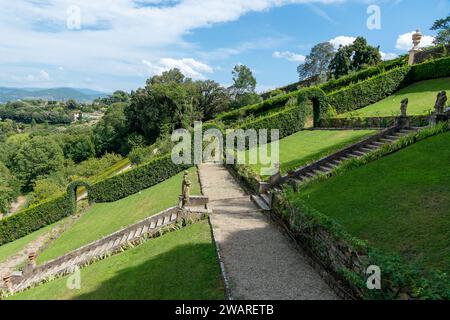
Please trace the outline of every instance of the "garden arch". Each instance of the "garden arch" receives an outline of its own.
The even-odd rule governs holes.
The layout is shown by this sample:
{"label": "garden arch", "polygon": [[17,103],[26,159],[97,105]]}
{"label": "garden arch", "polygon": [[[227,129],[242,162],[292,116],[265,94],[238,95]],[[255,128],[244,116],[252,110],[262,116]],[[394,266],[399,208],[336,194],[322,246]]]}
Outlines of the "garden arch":
{"label": "garden arch", "polygon": [[79,195],[77,193],[79,189],[79,188],[83,187],[84,188],[86,193],[87,193],[87,197],[90,204],[92,202],[90,194],[91,188],[91,184],[85,181],[75,181],[71,183],[70,183],[67,188],[67,193],[70,200],[73,204],[74,212],[76,211],[76,207]]}
{"label": "garden arch", "polygon": [[310,88],[305,90],[301,90],[298,94],[297,99],[299,107],[304,110],[306,115],[306,109],[308,104],[308,100],[312,102],[313,112],[313,117],[314,127],[319,127],[321,120],[325,118],[328,112],[329,108],[327,97],[324,91],[318,88]]}

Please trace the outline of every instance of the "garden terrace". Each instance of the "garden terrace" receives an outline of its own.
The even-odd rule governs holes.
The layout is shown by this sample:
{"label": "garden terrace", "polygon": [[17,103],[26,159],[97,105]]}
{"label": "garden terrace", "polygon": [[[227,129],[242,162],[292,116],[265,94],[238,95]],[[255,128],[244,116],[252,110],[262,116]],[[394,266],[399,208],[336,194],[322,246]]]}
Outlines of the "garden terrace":
{"label": "garden terrace", "polygon": [[[98,239],[133,223],[157,213],[162,210],[177,204],[180,193],[180,182],[183,178],[181,173],[154,186],[132,195],[117,201],[108,203],[95,203],[71,228],[66,231],[45,250],[38,257],[37,261],[40,263],[50,260]],[[197,175],[195,168],[189,170],[191,182],[191,194],[200,194],[200,188]]]}
{"label": "garden terrace", "polygon": [[208,222],[204,220],[177,231],[172,232],[146,242],[141,245],[100,261],[81,269],[82,285],[80,290],[71,290],[67,288],[67,277],[60,278],[31,289],[27,291],[13,295],[10,299],[28,300],[81,299],[85,300],[130,299],[155,299],[159,300],[174,299],[226,299],[218,261]]}
{"label": "garden terrace", "polygon": [[[280,165],[281,173],[284,174],[291,170],[295,169],[315,160],[317,160],[325,156],[341,149],[346,146],[354,143],[376,133],[376,130],[304,130],[282,139],[279,141],[280,155]],[[250,165],[255,174],[260,172],[261,164]],[[249,151],[246,151],[246,158],[248,159]],[[268,150],[270,154],[271,147],[269,143]]]}
{"label": "garden terrace", "polygon": [[445,164],[450,162],[450,150],[448,146],[450,139],[450,133],[446,132],[419,142],[379,160],[330,178],[320,183],[313,183],[296,193],[288,193],[288,199],[294,205],[303,201],[308,205],[321,212],[339,223],[352,235],[367,241],[372,246],[386,253],[400,255],[404,260],[412,265],[420,267],[423,273],[428,275],[437,269],[449,273],[450,255],[448,251],[450,220],[448,209],[450,205],[450,176]]}

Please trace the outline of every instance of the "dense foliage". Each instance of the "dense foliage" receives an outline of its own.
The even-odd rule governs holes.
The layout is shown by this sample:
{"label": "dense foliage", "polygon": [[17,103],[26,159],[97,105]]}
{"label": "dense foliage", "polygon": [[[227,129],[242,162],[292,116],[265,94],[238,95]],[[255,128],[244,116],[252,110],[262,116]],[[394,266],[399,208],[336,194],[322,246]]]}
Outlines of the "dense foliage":
{"label": "dense foliage", "polygon": [[9,119],[30,124],[33,120],[38,123],[42,123],[46,122],[55,124],[60,123],[69,124],[72,120],[70,110],[60,104],[54,105],[33,105],[27,102],[21,101],[14,102],[9,102],[4,105],[0,105],[0,119]]}

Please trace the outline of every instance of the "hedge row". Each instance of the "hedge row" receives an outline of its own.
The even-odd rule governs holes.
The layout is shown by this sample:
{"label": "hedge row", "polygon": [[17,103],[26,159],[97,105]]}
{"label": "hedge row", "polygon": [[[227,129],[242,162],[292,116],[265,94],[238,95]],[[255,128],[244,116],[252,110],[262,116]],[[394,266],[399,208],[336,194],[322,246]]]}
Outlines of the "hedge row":
{"label": "hedge row", "polygon": [[91,186],[88,194],[90,202],[113,202],[131,195],[157,184],[169,178],[190,167],[190,165],[175,165],[171,159],[171,155],[170,154],[154,160],[151,162],[140,166],[116,176],[110,178],[99,182]]}
{"label": "hedge row", "polygon": [[328,101],[335,109],[338,114],[359,109],[382,100],[410,83],[408,77],[411,68],[407,66],[395,69],[358,83],[330,94],[328,96]]}
{"label": "hedge row", "polygon": [[445,57],[443,58],[429,61],[414,65],[411,67],[410,76],[410,82],[416,82],[426,80],[439,78],[450,77],[450,57]]}
{"label": "hedge row", "polygon": [[74,197],[69,196],[66,192],[66,194],[40,204],[34,207],[31,207],[16,214],[6,218],[0,221],[0,245],[7,243],[27,235],[41,228],[56,222],[74,213],[75,211],[75,202]]}
{"label": "hedge row", "polygon": [[328,95],[328,101],[335,109],[339,113],[343,113],[362,108],[379,101],[394,93],[396,91],[406,86],[419,81],[446,77],[450,77],[450,57],[447,57],[429,61],[411,66],[400,67],[363,81],[334,92]]}
{"label": "hedge row", "polygon": [[288,103],[290,99],[295,97],[298,93],[298,91],[295,91],[288,94],[274,97],[268,99],[260,103],[243,107],[238,109],[223,113],[217,116],[215,120],[226,122],[231,122],[248,117],[250,115],[255,116],[266,112],[271,110],[278,109],[284,107]]}
{"label": "hedge row", "polygon": [[76,212],[76,188],[81,186],[87,189],[90,202],[112,202],[128,196],[159,183],[175,175],[183,170],[188,168],[189,166],[173,164],[170,155],[156,159],[156,160],[116,176],[104,180],[92,185],[83,181],[78,181],[70,184],[67,189],[66,193],[54,199],[47,201],[6,218],[0,221],[0,245],[16,240],[46,226],[56,222]]}
{"label": "hedge row", "polygon": [[396,59],[386,62],[378,66],[372,67],[367,68],[355,73],[333,80],[328,81],[318,86],[325,92],[328,93],[339,90],[345,87],[359,82],[383,73],[399,67],[407,65],[407,58],[401,57]]}
{"label": "hedge row", "polygon": [[281,111],[269,114],[248,122],[242,124],[236,129],[253,129],[257,130],[262,129],[279,129],[280,133],[280,139],[290,135],[303,129],[306,121],[307,111],[307,103],[312,100],[314,108],[314,121],[318,123],[323,119],[328,111],[328,105],[325,93],[321,90],[317,88],[309,88],[298,91],[297,94],[297,105],[283,109]]}

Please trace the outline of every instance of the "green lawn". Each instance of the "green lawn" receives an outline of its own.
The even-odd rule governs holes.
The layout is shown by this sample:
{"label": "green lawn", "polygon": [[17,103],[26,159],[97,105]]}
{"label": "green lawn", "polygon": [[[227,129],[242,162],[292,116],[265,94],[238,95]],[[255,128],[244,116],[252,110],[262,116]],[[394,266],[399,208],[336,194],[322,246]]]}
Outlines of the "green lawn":
{"label": "green lawn", "polygon": [[202,221],[185,228],[151,240],[137,247],[95,263],[81,270],[81,288],[77,290],[69,290],[66,285],[68,277],[60,278],[11,297],[10,299],[54,300],[59,299],[150,299],[155,300],[178,299],[225,299],[224,285],[221,278],[220,269],[211,235],[211,231],[207,221]]}
{"label": "green lawn", "polygon": [[448,95],[450,95],[450,78],[440,78],[442,79],[429,80],[415,83],[399,91],[387,98],[376,103],[361,109],[339,115],[340,118],[355,117],[366,117],[389,116],[396,116],[400,114],[400,104],[402,99],[407,98],[409,99],[408,110],[408,115],[424,115],[434,110],[434,105],[436,101],[436,97],[439,91],[446,90]]}
{"label": "green lawn", "polygon": [[42,235],[48,232],[53,228],[60,224],[65,222],[67,220],[65,219],[48,226],[47,226],[32,233],[26,236],[9,243],[0,246],[0,263],[5,261],[6,259],[15,254],[26,247],[30,243],[35,240]]}
{"label": "green lawn", "polygon": [[[290,170],[297,168],[310,162],[321,158],[348,145],[356,142],[366,137],[376,133],[376,131],[372,130],[304,130],[296,133],[280,140],[279,144],[281,168],[282,174]],[[255,172],[259,173],[262,166],[262,164],[251,165]],[[248,159],[248,150],[245,155]],[[269,153],[271,149],[269,144]]]}
{"label": "green lawn", "polygon": [[[123,199],[110,203],[102,203],[94,204],[92,208],[85,213],[73,226],[66,231],[41,254],[37,258],[38,263],[45,262],[71,251],[136,222],[177,204],[179,194],[181,193],[182,173],[177,175],[159,184]],[[192,184],[191,190],[191,194],[200,194],[200,188],[197,173],[195,168],[191,168],[189,171]]]}
{"label": "green lawn", "polygon": [[425,270],[439,269],[450,274],[450,170],[448,166],[450,162],[450,133],[445,133],[427,139],[377,161],[331,178],[323,182],[311,185],[298,194],[289,194],[290,200],[294,202],[300,197],[313,207],[333,218],[342,225],[352,234],[387,252],[400,254],[406,261],[424,266]]}

